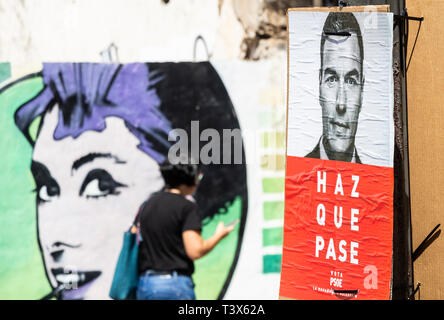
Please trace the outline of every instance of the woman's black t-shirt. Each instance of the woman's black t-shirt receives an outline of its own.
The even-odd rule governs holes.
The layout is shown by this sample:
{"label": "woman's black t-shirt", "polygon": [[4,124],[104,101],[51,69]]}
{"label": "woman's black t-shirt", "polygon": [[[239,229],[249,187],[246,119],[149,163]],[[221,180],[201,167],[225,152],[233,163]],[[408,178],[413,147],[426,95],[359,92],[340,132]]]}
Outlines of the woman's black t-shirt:
{"label": "woman's black t-shirt", "polygon": [[139,215],[141,241],[139,245],[139,257],[138,262],[139,274],[149,269],[160,271],[175,271],[190,276],[194,271],[194,266],[193,262],[186,254],[182,237],[182,233],[187,230],[201,230],[202,224],[198,206],[191,201],[186,199],[183,195],[163,191],[152,194],[146,203]]}

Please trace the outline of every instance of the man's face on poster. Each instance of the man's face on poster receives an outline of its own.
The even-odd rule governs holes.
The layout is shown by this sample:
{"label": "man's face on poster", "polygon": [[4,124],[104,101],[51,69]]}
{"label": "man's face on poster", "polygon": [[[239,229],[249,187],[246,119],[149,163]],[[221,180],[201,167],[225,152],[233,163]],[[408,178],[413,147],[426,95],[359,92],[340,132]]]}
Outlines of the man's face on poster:
{"label": "man's face on poster", "polygon": [[354,142],[362,100],[362,89],[364,81],[362,71],[362,59],[357,35],[353,33],[349,36],[328,36],[325,41],[322,53],[322,60],[320,74],[320,104],[322,108],[323,127],[324,145],[331,154],[339,156],[346,154],[353,155],[354,147]]}

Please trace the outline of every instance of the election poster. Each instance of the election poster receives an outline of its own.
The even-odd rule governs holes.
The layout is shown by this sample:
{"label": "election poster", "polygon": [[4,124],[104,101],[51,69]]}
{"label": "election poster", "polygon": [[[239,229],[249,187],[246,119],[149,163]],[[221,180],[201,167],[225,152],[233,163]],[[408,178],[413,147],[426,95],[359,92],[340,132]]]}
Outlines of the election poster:
{"label": "election poster", "polygon": [[358,12],[298,11],[288,10],[288,93],[284,231],[282,265],[279,297],[283,299],[390,299],[392,272],[393,214],[393,164],[394,138],[392,52],[393,30],[393,13],[364,10]]}

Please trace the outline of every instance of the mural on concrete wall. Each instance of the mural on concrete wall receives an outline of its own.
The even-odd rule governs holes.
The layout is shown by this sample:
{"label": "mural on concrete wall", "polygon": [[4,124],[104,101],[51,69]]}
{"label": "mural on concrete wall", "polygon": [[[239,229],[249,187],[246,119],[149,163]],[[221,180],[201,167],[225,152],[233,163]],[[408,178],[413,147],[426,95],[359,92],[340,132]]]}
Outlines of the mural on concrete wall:
{"label": "mural on concrete wall", "polygon": [[250,62],[229,60],[212,62],[222,79],[229,93],[235,107],[243,134],[248,174],[248,213],[240,256],[231,282],[225,298],[230,299],[277,299],[281,266],[283,221],[284,211],[285,140],[285,115],[284,100],[285,94],[286,68],[285,59],[272,59],[260,61]]}
{"label": "mural on concrete wall", "polygon": [[[2,149],[6,151],[0,175],[2,181],[0,230],[1,234],[0,253],[9,262],[0,266],[1,297],[37,298],[61,287],[65,288],[59,297],[63,299],[107,299],[124,231],[130,225],[139,206],[151,193],[164,187],[158,165],[164,160],[173,141],[168,141],[168,133],[175,128],[181,128],[190,133],[192,120],[198,120],[200,132],[210,127],[219,130],[240,128],[237,116],[230,98],[216,70],[207,62],[197,63],[137,63],[129,64],[71,63],[45,63],[41,71],[9,83],[0,90]],[[240,253],[248,205],[245,159],[242,164],[203,164],[204,177],[195,196],[202,213],[204,238],[213,233],[218,222],[241,219],[237,229],[207,256],[197,261],[195,276],[197,299],[223,298],[231,279]],[[208,142],[200,141],[200,148]]]}

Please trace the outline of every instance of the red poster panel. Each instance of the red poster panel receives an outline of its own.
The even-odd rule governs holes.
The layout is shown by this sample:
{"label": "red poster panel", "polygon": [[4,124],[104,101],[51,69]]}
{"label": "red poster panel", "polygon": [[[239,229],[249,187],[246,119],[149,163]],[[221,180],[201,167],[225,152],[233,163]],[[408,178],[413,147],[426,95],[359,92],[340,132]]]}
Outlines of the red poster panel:
{"label": "red poster panel", "polygon": [[388,299],[390,295],[393,217],[393,168],[335,161],[287,156],[284,237],[280,292],[280,297],[300,299]]}

